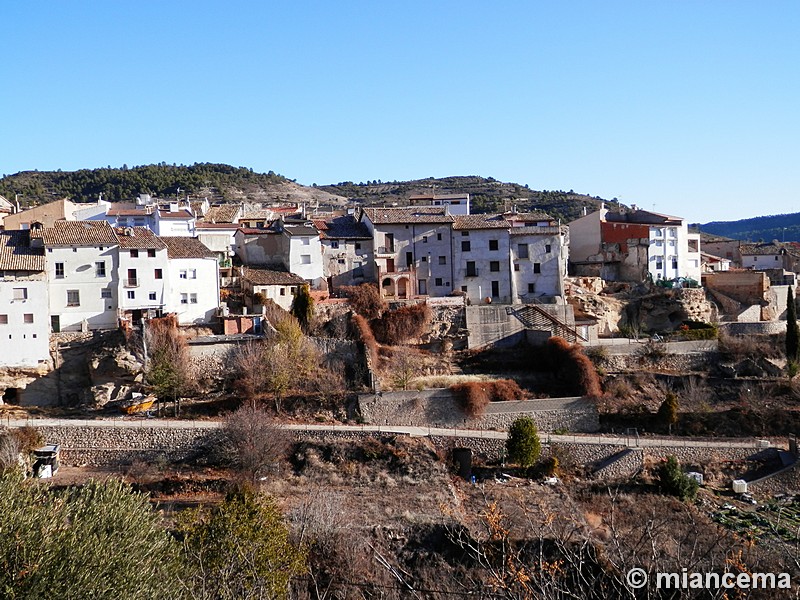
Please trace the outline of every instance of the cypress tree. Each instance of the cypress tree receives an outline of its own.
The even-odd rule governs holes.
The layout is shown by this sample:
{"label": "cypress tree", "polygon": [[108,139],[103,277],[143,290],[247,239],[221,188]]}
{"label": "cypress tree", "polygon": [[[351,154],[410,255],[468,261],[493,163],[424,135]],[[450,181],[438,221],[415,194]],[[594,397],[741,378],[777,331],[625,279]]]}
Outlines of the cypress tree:
{"label": "cypress tree", "polygon": [[786,356],[788,361],[792,363],[796,362],[798,357],[798,350],[800,347],[800,330],[798,327],[796,309],[792,288],[790,287],[787,294],[787,318],[786,341]]}

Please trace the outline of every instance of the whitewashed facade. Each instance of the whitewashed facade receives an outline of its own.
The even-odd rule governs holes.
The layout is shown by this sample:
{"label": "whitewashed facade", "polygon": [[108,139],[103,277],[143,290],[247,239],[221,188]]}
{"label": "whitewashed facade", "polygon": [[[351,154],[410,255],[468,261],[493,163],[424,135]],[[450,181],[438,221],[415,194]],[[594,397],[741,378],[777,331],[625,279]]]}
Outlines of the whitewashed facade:
{"label": "whitewashed facade", "polygon": [[168,257],[168,271],[165,312],[176,313],[180,325],[211,323],[214,319],[219,305],[219,262],[216,255],[196,238],[178,237],[164,237],[160,239],[166,244]]}

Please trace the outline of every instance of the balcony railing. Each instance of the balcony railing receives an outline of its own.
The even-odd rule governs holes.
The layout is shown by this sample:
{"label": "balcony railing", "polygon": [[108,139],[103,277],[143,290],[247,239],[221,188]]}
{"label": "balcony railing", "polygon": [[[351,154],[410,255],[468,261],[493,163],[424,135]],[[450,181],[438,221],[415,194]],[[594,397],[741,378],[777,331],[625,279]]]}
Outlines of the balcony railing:
{"label": "balcony railing", "polygon": [[140,281],[138,278],[128,278],[124,280],[124,287],[127,288],[134,288],[139,287]]}
{"label": "balcony railing", "polygon": [[475,268],[476,269],[467,269],[465,275],[465,277],[478,277],[479,275],[479,269]]}
{"label": "balcony railing", "polygon": [[396,253],[394,244],[393,246],[381,246],[376,249],[376,255],[393,255]]}

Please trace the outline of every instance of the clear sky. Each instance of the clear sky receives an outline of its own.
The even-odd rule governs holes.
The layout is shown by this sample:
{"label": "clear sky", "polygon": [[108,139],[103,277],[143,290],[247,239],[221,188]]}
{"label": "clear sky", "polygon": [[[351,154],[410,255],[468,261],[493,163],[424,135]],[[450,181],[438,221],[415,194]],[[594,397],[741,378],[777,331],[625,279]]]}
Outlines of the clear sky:
{"label": "clear sky", "polygon": [[800,212],[800,2],[675,1],[456,1],[282,2],[256,1],[16,2],[0,0],[2,95],[0,99],[0,173],[158,163],[219,162],[279,173],[305,184],[465,175],[480,175],[529,185],[533,189],[570,189],[700,221],[729,220],[765,214]]}

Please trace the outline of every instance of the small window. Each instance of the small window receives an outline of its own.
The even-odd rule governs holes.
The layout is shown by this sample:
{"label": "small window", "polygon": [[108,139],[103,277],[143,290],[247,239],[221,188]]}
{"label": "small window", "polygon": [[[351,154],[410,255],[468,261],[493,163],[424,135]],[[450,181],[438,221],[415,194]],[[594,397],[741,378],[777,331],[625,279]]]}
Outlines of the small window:
{"label": "small window", "polygon": [[500,270],[500,262],[498,261],[490,261],[490,271],[493,272],[499,272]]}
{"label": "small window", "polygon": [[552,244],[546,244],[545,247],[545,253],[551,253],[552,248],[551,245]]}
{"label": "small window", "polygon": [[539,263],[534,263],[533,266],[533,272],[536,274],[541,273],[541,264]]}
{"label": "small window", "polygon": [[529,257],[529,249],[528,244],[519,244],[518,247],[518,255],[520,259],[528,259]]}
{"label": "small window", "polygon": [[657,259],[656,264],[656,269],[660,270],[661,269],[663,268],[663,263],[661,259]]}
{"label": "small window", "polygon": [[422,256],[421,258],[421,262],[427,262],[427,256]]}
{"label": "small window", "polygon": [[75,247],[73,247],[72,250],[75,253],[77,253],[78,249]]}
{"label": "small window", "polygon": [[440,287],[443,285],[443,279],[441,278],[435,278],[435,286]]}
{"label": "small window", "polygon": [[528,291],[528,293],[534,293],[535,291],[535,283],[528,283],[527,287]]}
{"label": "small window", "polygon": [[197,294],[195,293],[191,293],[190,296],[190,304],[197,304],[198,302]]}
{"label": "small window", "polygon": [[26,300],[28,297],[27,288],[13,288],[13,300]]}
{"label": "small window", "polygon": [[494,251],[498,250],[499,246],[499,244],[498,240],[494,239],[490,240],[489,241],[489,249],[490,251]]}
{"label": "small window", "polygon": [[361,250],[361,243],[359,242],[355,242],[355,250]]}
{"label": "small window", "polygon": [[96,277],[105,277],[106,275],[106,269],[105,262],[103,261],[99,261],[95,263],[95,273]]}
{"label": "small window", "polygon": [[301,255],[301,264],[311,264],[311,255],[306,255]]}
{"label": "small window", "polygon": [[441,265],[446,265],[447,263],[447,257],[445,256],[439,256],[438,259],[438,264]]}
{"label": "small window", "polygon": [[346,262],[347,261],[343,258],[341,258],[337,260],[338,265],[339,264],[345,264]]}
{"label": "small window", "polygon": [[80,306],[80,295],[79,290],[67,290],[67,306]]}
{"label": "small window", "polygon": [[[678,270],[678,262],[677,258],[672,258],[672,269]],[[777,260],[777,257],[776,258]]]}
{"label": "small window", "polygon": [[331,241],[331,248],[334,249],[338,249],[339,247],[339,242],[335,240],[333,241]]}
{"label": "small window", "polygon": [[156,256],[156,250],[154,249],[148,249],[147,252],[147,256],[150,258],[155,258]]}
{"label": "small window", "polygon": [[428,241],[428,236],[423,236],[422,238],[422,242],[425,243],[429,242]]}
{"label": "small window", "polygon": [[514,271],[516,272],[520,271],[520,265],[518,264],[514,264]]}
{"label": "small window", "polygon": [[150,292],[149,295],[149,300],[154,301],[158,300],[157,299],[157,293],[155,292]]}
{"label": "small window", "polygon": [[476,277],[478,273],[475,261],[466,261],[466,277]]}
{"label": "small window", "polygon": [[57,262],[59,263],[55,263],[55,276],[57,279],[64,278],[65,274],[64,267],[64,263],[62,262]]}
{"label": "small window", "polygon": [[468,241],[462,241],[461,244],[461,248],[462,252],[466,252],[470,251],[471,246],[470,241],[466,240]]}
{"label": "small window", "polygon": [[128,291],[127,292],[127,298],[132,300],[135,299],[135,292],[134,290],[130,290]]}
{"label": "small window", "polygon": [[280,288],[280,296],[285,296],[286,294],[286,288]]}
{"label": "small window", "polygon": [[461,286],[461,291],[465,293],[467,293],[468,289],[468,286]]}
{"label": "small window", "polygon": [[154,278],[158,280],[163,279],[163,273],[162,269],[155,269],[154,272]]}
{"label": "small window", "polygon": [[442,235],[441,233],[437,233],[437,240],[440,241],[442,240]]}
{"label": "small window", "polygon": [[31,313],[25,313],[23,316],[23,322],[27,324],[31,324],[34,323],[34,315]]}
{"label": "small window", "polygon": [[188,294],[186,293],[181,293],[180,296],[180,303],[183,304],[188,304]]}
{"label": "small window", "polygon": [[4,325],[8,324],[8,315],[6,314],[0,314],[0,325]]}
{"label": "small window", "polygon": [[131,249],[130,252],[130,257],[132,258],[136,258],[139,256],[139,252],[138,249]]}
{"label": "small window", "polygon": [[179,278],[182,279],[187,279],[187,270],[180,270],[179,273]]}
{"label": "small window", "polygon": [[197,277],[196,269],[189,269],[188,272],[188,278],[191,279],[196,279]]}
{"label": "small window", "polygon": [[468,236],[469,236],[469,231],[463,231],[462,230],[461,235],[465,237]]}
{"label": "small window", "polygon": [[101,289],[101,298],[105,299],[109,299],[112,298],[112,290],[109,288],[105,288]]}

